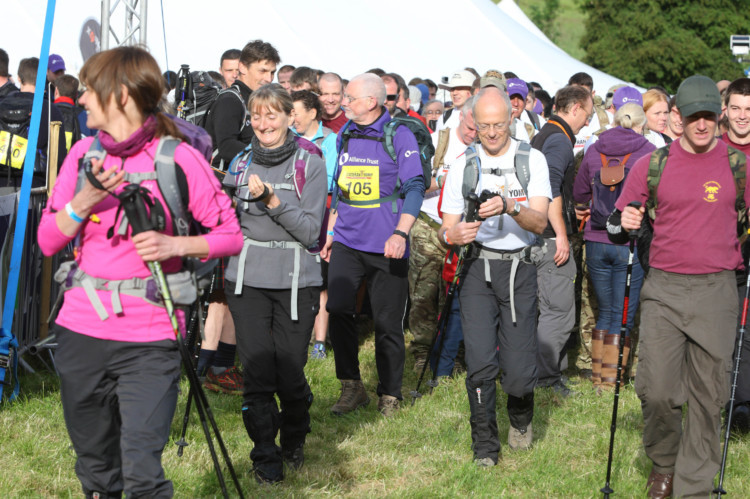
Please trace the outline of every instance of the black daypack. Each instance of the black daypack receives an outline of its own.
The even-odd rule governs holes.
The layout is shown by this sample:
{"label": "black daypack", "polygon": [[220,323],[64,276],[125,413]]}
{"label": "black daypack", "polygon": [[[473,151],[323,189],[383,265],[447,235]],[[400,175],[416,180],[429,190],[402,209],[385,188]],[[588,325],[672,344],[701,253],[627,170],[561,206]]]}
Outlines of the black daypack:
{"label": "black daypack", "polygon": [[[0,164],[5,171],[17,170],[19,176],[23,167],[27,151],[28,137],[31,119],[31,107],[28,99],[18,98],[18,94],[11,94],[3,99],[3,104],[0,108]],[[36,157],[34,173],[46,173],[46,153],[39,152]]]}
{"label": "black daypack", "polygon": [[[393,142],[398,126],[406,126],[412,133],[417,141],[422,168],[422,175],[426,190],[431,186],[433,169],[432,161],[435,151],[429,131],[421,121],[415,118],[404,116],[400,116],[391,119],[384,126],[384,132],[382,137],[373,137],[351,132],[350,127],[351,121],[348,121],[340,131],[341,139],[337,153],[346,152],[348,141],[352,138],[381,141],[385,150],[394,163],[398,164],[396,151]],[[377,200],[359,201],[352,200],[342,197],[339,190],[339,200],[353,206],[377,204],[387,202],[392,202],[393,212],[397,213],[397,207],[395,201],[400,195],[401,182],[397,180],[396,187],[391,195]]]}
{"label": "black daypack", "polygon": [[[222,89],[218,83],[214,82],[208,73],[204,71],[194,71],[184,77],[187,81],[178,80],[179,84],[175,89],[175,103],[177,107],[178,116],[195,125],[205,128],[208,113],[219,94]],[[183,91],[185,99],[183,104],[182,96]]]}
{"label": "black daypack", "polygon": [[66,144],[66,150],[69,152],[71,148],[81,137],[80,124],[78,120],[78,114],[80,113],[81,109],[76,106],[71,105],[67,103],[58,103],[56,105],[60,111],[63,117],[62,125]]}

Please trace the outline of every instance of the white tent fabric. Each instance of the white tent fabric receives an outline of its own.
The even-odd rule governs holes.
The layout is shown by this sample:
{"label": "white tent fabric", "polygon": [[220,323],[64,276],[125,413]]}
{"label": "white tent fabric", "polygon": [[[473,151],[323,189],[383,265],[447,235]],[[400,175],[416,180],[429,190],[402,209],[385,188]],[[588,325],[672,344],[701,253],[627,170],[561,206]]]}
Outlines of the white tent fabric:
{"label": "white tent fabric", "polygon": [[530,20],[514,0],[501,0],[497,5],[503,12],[531,33],[536,35],[537,37],[551,45],[556,46],[536,25],[533,21]]}
{"label": "white tent fabric", "polygon": [[[594,77],[595,88],[601,93],[620,80],[583,64],[542,39],[488,0],[381,0],[376,4],[335,0],[287,0],[283,2],[214,0],[208,4],[199,0],[163,1],[167,51],[166,55],[160,0],[150,0],[148,12],[148,46],[162,67],[177,70],[182,63],[189,63],[192,69],[217,69],[221,53],[228,48],[241,48],[247,41],[260,38],[271,43],[279,50],[283,64],[304,65],[334,71],[348,78],[376,66],[401,74],[407,79],[417,76],[438,79],[466,66],[474,67],[481,73],[491,68],[515,72],[527,81],[536,81],[552,92],[566,83],[569,76],[579,71],[586,71]],[[20,58],[38,55],[46,0],[3,0],[3,18],[20,21],[5,24],[0,33],[0,46],[9,52],[13,74]],[[71,73],[75,74],[84,63],[78,46],[81,27],[87,18],[101,18],[100,0],[58,0],[51,50],[63,56]],[[113,20],[113,26],[119,26],[123,21]]]}

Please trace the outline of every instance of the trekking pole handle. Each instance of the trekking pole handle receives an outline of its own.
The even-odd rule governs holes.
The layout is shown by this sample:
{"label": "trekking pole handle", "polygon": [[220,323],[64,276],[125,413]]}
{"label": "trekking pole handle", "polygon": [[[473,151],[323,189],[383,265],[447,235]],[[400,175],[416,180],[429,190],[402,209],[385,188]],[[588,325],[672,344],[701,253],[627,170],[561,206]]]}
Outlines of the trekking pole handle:
{"label": "trekking pole handle", "polygon": [[[639,209],[642,207],[642,203],[638,201],[631,201],[627,206]],[[640,228],[639,230],[632,230],[629,232],[629,236],[631,240],[636,239],[640,232]]]}
{"label": "trekking pole handle", "polygon": [[143,193],[139,192],[140,188],[139,184],[127,184],[124,191],[121,195],[121,203],[126,214],[132,230],[132,235],[134,235],[151,230],[155,229],[148,212],[143,197]]}

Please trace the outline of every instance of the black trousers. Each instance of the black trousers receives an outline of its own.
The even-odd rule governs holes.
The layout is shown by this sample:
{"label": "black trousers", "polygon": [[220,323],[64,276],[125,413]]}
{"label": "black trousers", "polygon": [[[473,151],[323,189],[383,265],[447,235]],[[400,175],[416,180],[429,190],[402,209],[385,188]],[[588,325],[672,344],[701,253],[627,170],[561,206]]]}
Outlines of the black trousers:
{"label": "black trousers", "polygon": [[228,304],[236,329],[238,351],[244,374],[244,403],[255,399],[272,397],[276,393],[283,402],[305,398],[311,392],[304,373],[310,336],[319,307],[320,290],[316,287],[299,288],[297,305],[299,320],[291,321],[291,289],[265,289],[243,286],[242,295],[234,295],[235,282],[227,281],[226,293]]}
{"label": "black trousers", "polygon": [[146,343],[121,342],[97,339],[55,325],[55,332],[58,342],[56,362],[61,382],[61,396],[66,426],[77,456],[75,469],[85,494],[96,492],[117,496],[122,490],[129,497],[173,497],[172,481],[166,480],[161,464],[161,455],[169,437],[171,423],[177,402],[180,371],[180,359],[175,342],[170,340]]}
{"label": "black trousers", "polygon": [[[226,293],[228,305],[235,324],[238,351],[244,374],[243,422],[254,445],[250,455],[256,471],[269,480],[283,479],[282,452],[291,452],[300,445],[304,444],[306,434],[310,431],[309,407],[312,402],[312,394],[304,373],[310,336],[319,307],[320,289],[316,287],[299,288],[297,299],[298,321],[291,321],[291,289],[265,289],[243,286],[241,295],[234,295],[235,282],[227,281]],[[273,394],[278,394],[281,405],[280,413]],[[280,447],[274,442],[280,430]]]}
{"label": "black trousers", "polygon": [[367,289],[370,297],[375,328],[376,366],[379,378],[377,395],[389,395],[402,399],[401,392],[405,352],[403,322],[408,294],[408,259],[391,259],[379,254],[358,251],[337,242],[333,244],[328,275],[329,293],[327,309],[330,313],[330,338],[335,355],[336,373],[338,379],[360,379],[358,354],[359,344],[354,320],[357,292],[363,279],[367,278]]}
{"label": "black trousers", "polygon": [[512,320],[510,290],[511,261],[489,260],[491,283],[487,283],[485,273],[485,259],[469,260],[459,296],[462,326],[464,333],[465,355],[467,370],[467,382],[478,383],[485,381],[494,381],[502,368],[501,386],[508,395],[507,407],[511,424],[517,428],[524,428],[533,418],[533,393],[537,378],[537,345],[536,338],[537,290],[536,268],[533,264],[519,263],[514,280],[514,303],[516,315],[516,324]]}

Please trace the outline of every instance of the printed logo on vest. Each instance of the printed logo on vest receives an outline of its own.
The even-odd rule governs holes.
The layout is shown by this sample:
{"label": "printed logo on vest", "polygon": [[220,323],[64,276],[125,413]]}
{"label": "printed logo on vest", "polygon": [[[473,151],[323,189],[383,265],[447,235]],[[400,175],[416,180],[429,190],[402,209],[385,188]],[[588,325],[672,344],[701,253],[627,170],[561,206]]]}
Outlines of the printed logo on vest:
{"label": "printed logo on vest", "polygon": [[339,158],[339,165],[342,165],[348,162],[349,158],[349,157],[348,153],[342,153]]}
{"label": "printed logo on vest", "polygon": [[710,181],[703,184],[703,186],[705,191],[705,195],[704,200],[711,203],[717,201],[718,199],[717,195],[721,187],[719,183],[714,181]]}
{"label": "printed logo on vest", "polygon": [[419,152],[415,150],[409,150],[404,153],[404,157],[408,158],[413,154],[415,154]]}

